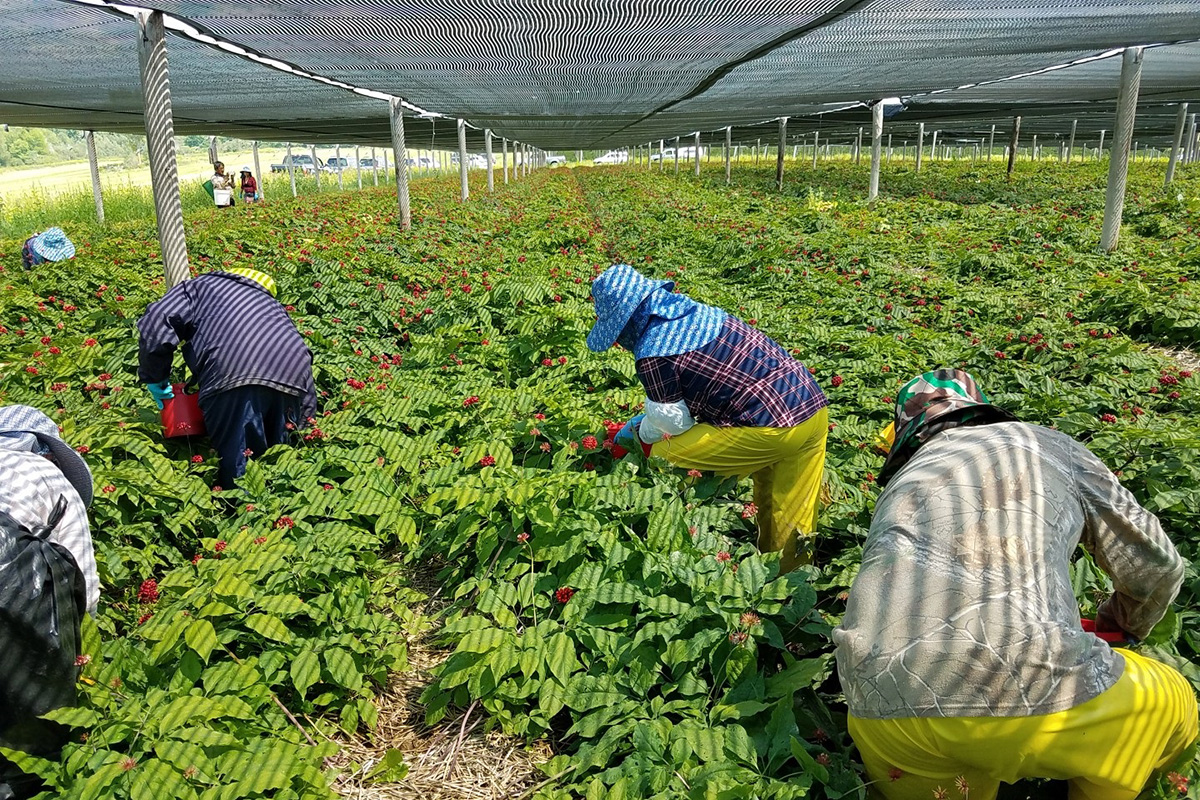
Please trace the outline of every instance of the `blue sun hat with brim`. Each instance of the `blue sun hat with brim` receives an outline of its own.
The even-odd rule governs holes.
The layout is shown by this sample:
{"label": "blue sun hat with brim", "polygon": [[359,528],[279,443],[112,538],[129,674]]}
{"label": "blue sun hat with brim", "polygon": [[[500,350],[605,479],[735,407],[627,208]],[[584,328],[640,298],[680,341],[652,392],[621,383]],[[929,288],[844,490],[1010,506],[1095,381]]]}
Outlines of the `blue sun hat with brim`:
{"label": "blue sun hat with brim", "polygon": [[592,295],[598,319],[586,339],[587,347],[594,352],[602,352],[612,346],[644,300],[651,294],[662,287],[670,291],[675,287],[674,281],[649,279],[629,265],[619,264],[608,268],[592,282]]}
{"label": "blue sun hat with brim", "polygon": [[30,248],[38,255],[45,260],[55,262],[71,258],[76,254],[76,248],[60,227],[53,227],[35,236],[30,243]]}

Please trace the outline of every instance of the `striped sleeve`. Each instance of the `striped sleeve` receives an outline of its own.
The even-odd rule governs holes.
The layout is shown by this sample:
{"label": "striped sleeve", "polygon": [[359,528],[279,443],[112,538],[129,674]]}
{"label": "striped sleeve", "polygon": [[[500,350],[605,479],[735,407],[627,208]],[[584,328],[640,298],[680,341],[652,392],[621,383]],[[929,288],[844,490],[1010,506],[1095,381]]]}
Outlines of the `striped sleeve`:
{"label": "striped sleeve", "polygon": [[639,379],[645,389],[648,399],[657,403],[674,403],[684,399],[684,394],[675,371],[672,356],[656,356],[636,360],[636,368]]}
{"label": "striped sleeve", "polygon": [[148,306],[147,311],[138,322],[139,336],[139,380],[145,383],[156,383],[169,379],[175,350],[182,340],[190,339],[194,328],[192,299],[190,295],[188,283],[184,282],[168,291],[164,297]]}

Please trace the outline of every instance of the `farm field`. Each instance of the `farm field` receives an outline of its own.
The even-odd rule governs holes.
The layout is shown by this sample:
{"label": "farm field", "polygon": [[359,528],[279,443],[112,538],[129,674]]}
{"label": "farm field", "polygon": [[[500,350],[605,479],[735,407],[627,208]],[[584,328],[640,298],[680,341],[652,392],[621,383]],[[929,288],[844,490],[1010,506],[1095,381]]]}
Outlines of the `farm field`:
{"label": "farm field", "polygon": [[[193,269],[251,266],[268,272],[313,351],[321,414],[296,442],[253,461],[240,486],[213,487],[217,460],[204,441],[163,442],[155,406],[136,380],[136,318],[165,289],[152,220],[69,226],[77,258],[22,272],[18,237],[0,241],[0,402],[33,404],[50,414],[90,463],[97,487],[92,522],[103,590],[99,616],[86,624],[81,706],[54,714],[79,734],[58,763],[22,758],[62,798],[528,797],[533,798],[861,798],[864,781],[846,730],[830,643],[867,532],[881,459],[868,444],[891,417],[895,389],[925,369],[957,365],[973,373],[996,404],[1082,439],[1162,521],[1185,557],[1195,559],[1200,525],[1200,360],[1188,350],[1200,334],[1200,174],[1189,166],[1164,193],[1161,164],[1133,164],[1120,251],[1097,256],[1105,164],[1022,164],[1009,184],[1000,163],[938,162],[885,168],[881,201],[866,204],[867,169],[840,162],[813,171],[789,160],[784,192],[773,191],[774,169],[738,166],[731,189],[713,167],[697,179],[628,168],[541,170],[488,196],[482,173],[472,172],[472,200],[457,202],[457,175],[413,181],[414,230],[398,232],[391,188],[307,195],[229,211],[198,207],[186,217]],[[591,437],[634,414],[643,397],[628,353],[589,353],[589,280],[613,262],[630,263],[758,326],[808,365],[831,400],[829,455],[815,566],[780,577],[777,556],[756,553],[749,483],[688,474],[659,460],[615,459]],[[458,791],[455,754],[433,771],[379,732],[380,702],[396,678],[415,684],[427,723],[457,745],[484,729],[504,736],[539,766],[505,785]],[[1190,567],[1182,595],[1142,649],[1177,666],[1200,689],[1200,576]],[[1112,589],[1082,552],[1072,576],[1085,615]],[[1179,796],[1166,781],[1154,795]]]}

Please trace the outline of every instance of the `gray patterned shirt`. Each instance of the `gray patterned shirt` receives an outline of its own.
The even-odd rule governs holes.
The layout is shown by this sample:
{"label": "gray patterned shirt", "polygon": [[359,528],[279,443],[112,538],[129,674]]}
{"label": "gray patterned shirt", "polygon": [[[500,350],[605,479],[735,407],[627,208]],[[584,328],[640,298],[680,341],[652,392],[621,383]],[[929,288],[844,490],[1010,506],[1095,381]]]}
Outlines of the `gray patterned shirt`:
{"label": "gray patterned shirt", "polygon": [[1111,687],[1122,674],[1125,661],[1104,642],[1081,629],[1079,607],[1070,584],[1069,562],[1081,541],[1111,578],[1115,593],[1102,605],[1099,617],[1141,639],[1162,617],[1182,585],[1184,563],[1155,516],[1141,507],[1101,460],[1072,438],[1047,428],[1016,422],[953,429],[932,437],[895,476],[879,498],[842,624],[834,633],[839,674],[851,714],[864,718],[1028,716],[1059,712],[1086,702]]}

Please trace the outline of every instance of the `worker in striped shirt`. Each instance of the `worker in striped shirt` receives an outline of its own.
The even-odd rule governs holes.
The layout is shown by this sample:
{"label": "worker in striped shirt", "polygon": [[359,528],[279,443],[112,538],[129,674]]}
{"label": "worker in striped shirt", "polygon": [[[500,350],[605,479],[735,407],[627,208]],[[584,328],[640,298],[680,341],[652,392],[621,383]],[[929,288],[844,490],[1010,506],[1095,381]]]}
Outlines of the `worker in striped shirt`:
{"label": "worker in striped shirt", "polygon": [[218,485],[229,488],[245,471],[246,459],[289,440],[290,432],[303,426],[317,413],[311,353],[283,306],[275,299],[276,287],[272,277],[253,269],[235,268],[224,271],[210,272],[176,285],[150,306],[139,322],[139,374],[161,410],[163,400],[173,396],[170,379],[174,350],[182,343],[183,356],[199,389],[199,401],[208,433],[220,459]]}
{"label": "worker in striped shirt", "polygon": [[628,265],[614,265],[595,279],[591,290],[598,318],[586,341],[592,351],[601,352],[616,344],[634,354],[637,374],[646,391],[645,412],[631,420],[615,438],[687,469],[708,470],[721,475],[753,476],[760,550],[780,553],[783,572],[812,560],[812,543],[825,456],[828,427],[827,400],[806,367],[760,331],[720,309],[699,303],[675,292],[673,281],[650,280]]}

